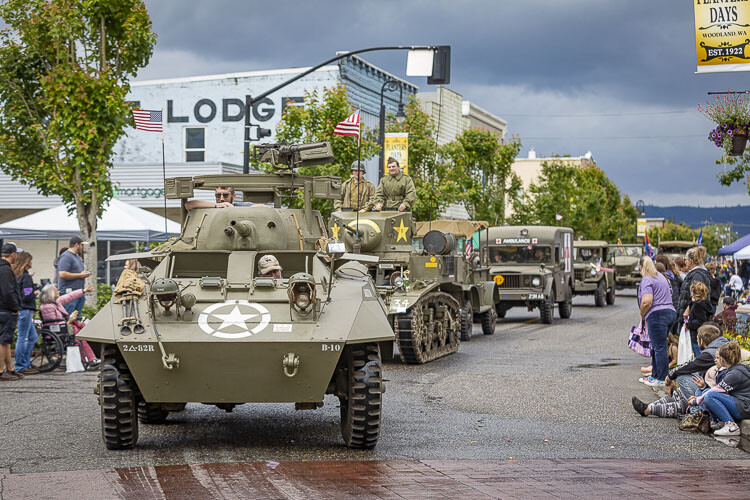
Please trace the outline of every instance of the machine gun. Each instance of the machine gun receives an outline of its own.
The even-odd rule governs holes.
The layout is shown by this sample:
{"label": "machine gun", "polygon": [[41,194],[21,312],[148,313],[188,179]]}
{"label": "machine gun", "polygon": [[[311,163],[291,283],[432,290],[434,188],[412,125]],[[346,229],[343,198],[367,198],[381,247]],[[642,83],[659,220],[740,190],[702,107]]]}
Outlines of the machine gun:
{"label": "machine gun", "polygon": [[334,160],[333,154],[330,142],[325,141],[316,143],[295,145],[281,144],[264,144],[253,146],[253,160],[271,164],[275,169],[284,170],[293,170],[300,167],[330,163]]}

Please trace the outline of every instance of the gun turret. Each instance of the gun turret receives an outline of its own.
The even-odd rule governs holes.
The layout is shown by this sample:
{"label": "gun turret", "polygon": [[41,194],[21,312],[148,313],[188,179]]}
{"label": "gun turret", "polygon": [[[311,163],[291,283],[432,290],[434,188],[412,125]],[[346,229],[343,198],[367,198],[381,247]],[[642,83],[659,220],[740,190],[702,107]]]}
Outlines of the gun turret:
{"label": "gun turret", "polygon": [[278,144],[264,144],[253,146],[253,160],[271,164],[274,168],[281,169],[294,169],[299,167],[331,163],[334,159],[332,149],[330,143],[326,141],[316,143],[296,145]]}

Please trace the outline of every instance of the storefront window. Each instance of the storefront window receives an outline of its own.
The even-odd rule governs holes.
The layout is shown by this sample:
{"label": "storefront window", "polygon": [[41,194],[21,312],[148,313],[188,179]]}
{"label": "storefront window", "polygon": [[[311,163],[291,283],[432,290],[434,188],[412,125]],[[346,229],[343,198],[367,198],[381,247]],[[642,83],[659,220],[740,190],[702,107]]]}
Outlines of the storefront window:
{"label": "storefront window", "polygon": [[184,130],[184,140],[185,162],[201,162],[205,161],[205,127],[186,127]]}

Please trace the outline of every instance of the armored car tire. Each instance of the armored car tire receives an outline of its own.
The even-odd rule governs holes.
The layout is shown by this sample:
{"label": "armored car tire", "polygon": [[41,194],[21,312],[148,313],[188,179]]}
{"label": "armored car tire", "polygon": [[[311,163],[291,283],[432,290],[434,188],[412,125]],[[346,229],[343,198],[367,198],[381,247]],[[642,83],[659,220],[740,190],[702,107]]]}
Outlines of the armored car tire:
{"label": "armored car tire", "polygon": [[346,359],[345,363],[347,387],[343,391],[339,391],[342,436],[347,446],[351,448],[362,449],[371,449],[375,447],[378,441],[381,422],[382,396],[383,391],[382,370],[379,348],[377,344],[361,344],[350,346],[345,354]]}
{"label": "armored car tire", "polygon": [[494,307],[490,307],[489,309],[480,315],[482,329],[483,335],[493,335],[495,332],[497,318],[497,314]]}
{"label": "armored car tire", "polygon": [[496,309],[497,317],[500,318],[505,318],[507,311],[506,307],[505,309],[501,304],[496,304],[495,309]]}
{"label": "armored car tire", "polygon": [[473,310],[472,305],[470,300],[466,300],[464,307],[460,311],[460,317],[461,327],[460,340],[465,342],[471,341],[473,326]]}
{"label": "armored car tire", "polygon": [[554,308],[554,298],[551,293],[544,301],[539,304],[540,318],[542,323],[547,324],[551,324],[553,318]]}
{"label": "armored car tire", "polygon": [[102,349],[99,393],[101,412],[102,434],[105,445],[108,449],[126,449],[131,448],[136,444],[138,437],[138,425],[136,400],[137,388],[131,374],[115,345],[109,344],[104,344]]}
{"label": "armored car tire", "polygon": [[138,419],[141,423],[148,424],[161,424],[165,422],[169,414],[169,410],[163,410],[158,404],[148,403],[144,401],[139,401],[137,411],[138,415]]}
{"label": "armored car tire", "polygon": [[567,319],[571,317],[572,311],[572,291],[568,286],[568,299],[558,303],[558,309],[560,318]]}
{"label": "armored car tire", "polygon": [[606,298],[606,304],[609,305],[614,305],[615,301],[616,290],[614,286],[607,291]]}
{"label": "armored car tire", "polygon": [[605,304],[606,288],[604,280],[600,280],[598,284],[596,289],[594,293],[594,302],[597,307],[603,307]]}

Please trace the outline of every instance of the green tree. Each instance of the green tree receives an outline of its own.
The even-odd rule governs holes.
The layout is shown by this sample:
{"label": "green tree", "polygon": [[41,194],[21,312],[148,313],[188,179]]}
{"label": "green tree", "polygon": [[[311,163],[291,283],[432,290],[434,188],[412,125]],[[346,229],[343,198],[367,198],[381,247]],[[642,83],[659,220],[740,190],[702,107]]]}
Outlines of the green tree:
{"label": "green tree", "polygon": [[620,238],[625,243],[635,241],[635,227],[637,212],[627,195],[622,197],[617,187],[602,170],[594,166],[574,166],[557,160],[550,162],[544,162],[538,182],[531,184],[523,197],[513,201],[514,214],[511,218],[512,223],[525,224],[564,225],[574,229],[577,236],[581,236],[587,239],[598,239],[613,242]]}
{"label": "green tree", "polygon": [[421,108],[418,101],[412,96],[405,107],[405,113],[406,117],[403,123],[399,124],[393,115],[388,115],[386,127],[387,132],[405,132],[409,134],[409,143],[408,147],[409,159],[409,174],[414,181],[417,194],[417,200],[412,210],[415,220],[425,221],[437,218],[439,213],[450,204],[460,200],[461,189],[454,173],[452,164],[444,158],[442,153],[443,149],[436,144],[435,133],[435,123],[431,116],[424,112]]}
{"label": "green tree", "polygon": [[[113,147],[130,121],[130,109],[125,100],[129,87],[128,81],[151,57],[155,40],[148,14],[142,0],[6,0],[0,7],[0,15],[8,27],[0,32],[0,106],[0,169],[20,183],[32,186],[45,196],[58,195],[68,207],[76,212],[83,240],[96,242],[96,217],[112,196],[112,187],[108,170],[111,166]],[[86,253],[86,268],[92,271],[92,282],[96,282],[96,248]]]}
{"label": "green tree", "polygon": [[454,141],[444,146],[444,156],[450,160],[454,181],[461,189],[460,200],[464,202],[471,216],[478,220],[485,220],[494,225],[502,224],[505,218],[506,194],[511,187],[516,187],[516,183],[511,184],[514,179],[511,175],[511,167],[521,147],[520,141],[514,139],[505,144],[501,143],[498,135],[493,132],[475,129],[465,129]]}
{"label": "green tree", "polygon": [[[315,176],[323,175],[338,176],[344,179],[349,178],[351,162],[358,160],[357,141],[355,137],[333,135],[334,127],[340,122],[346,119],[355,109],[348,100],[346,87],[340,85],[332,88],[325,88],[321,95],[317,90],[306,92],[302,106],[288,106],[276,129],[277,140],[281,143],[292,144],[323,141],[331,142],[334,155],[334,162],[329,164],[304,167],[299,168],[299,174]],[[361,155],[362,161],[371,158],[379,151],[374,131],[365,129],[362,134]],[[326,221],[333,209],[333,202],[328,200],[313,200],[313,207],[320,211]],[[298,208],[302,206],[301,197],[289,202],[290,207]],[[268,171],[271,166],[263,166]]]}

